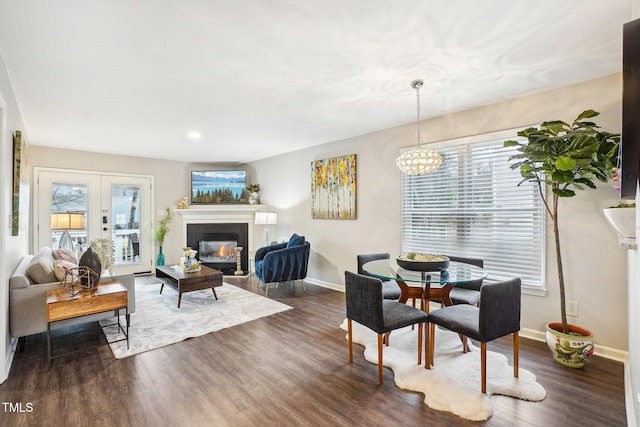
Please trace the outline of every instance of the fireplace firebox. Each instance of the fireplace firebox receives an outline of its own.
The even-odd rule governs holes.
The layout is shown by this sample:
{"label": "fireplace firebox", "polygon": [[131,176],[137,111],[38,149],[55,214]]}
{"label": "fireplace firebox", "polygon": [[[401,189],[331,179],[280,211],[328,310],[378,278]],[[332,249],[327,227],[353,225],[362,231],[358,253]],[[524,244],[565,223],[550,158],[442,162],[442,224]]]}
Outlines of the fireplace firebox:
{"label": "fireplace firebox", "polygon": [[203,240],[198,242],[198,252],[200,255],[199,260],[204,263],[223,263],[236,262],[235,246],[236,248],[238,246],[237,241],[216,241],[218,240],[210,241]]}
{"label": "fireplace firebox", "polygon": [[244,223],[213,223],[201,224],[187,224],[187,245],[192,248],[198,250],[197,257],[203,265],[222,271],[226,275],[233,275],[237,268],[237,261],[235,248],[240,246],[244,248],[240,254],[241,262],[241,267],[244,272],[248,272],[248,224]]}

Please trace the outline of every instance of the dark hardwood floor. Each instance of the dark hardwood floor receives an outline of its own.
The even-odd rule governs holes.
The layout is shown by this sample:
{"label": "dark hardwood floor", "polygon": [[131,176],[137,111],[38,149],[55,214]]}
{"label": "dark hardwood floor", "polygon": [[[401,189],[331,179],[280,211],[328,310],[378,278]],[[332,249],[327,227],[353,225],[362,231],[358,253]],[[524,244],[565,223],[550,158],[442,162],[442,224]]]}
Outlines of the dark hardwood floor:
{"label": "dark hardwood floor", "polygon": [[[470,425],[493,426],[626,426],[622,363],[594,357],[583,370],[565,369],[552,361],[545,343],[521,339],[521,367],[532,371],[548,392],[543,402],[530,402],[499,396],[490,396],[494,406],[493,415],[486,422],[475,423],[429,409],[423,402],[423,394],[404,391],[394,385],[392,371],[385,368],[383,386],[377,385],[377,367],[363,359],[361,346],[354,346],[354,363],[349,365],[345,332],[338,328],[345,315],[344,294],[308,284],[304,295],[300,284],[283,283],[269,290],[269,297],[289,305],[294,309],[121,360],[115,360],[98,327],[94,324],[76,328],[79,334],[58,336],[54,344],[67,349],[99,344],[76,354],[54,360],[52,368],[48,371],[46,361],[46,338],[44,334],[28,337],[25,352],[16,354],[9,378],[0,387],[0,426],[382,426],[459,426]],[[489,344],[489,350],[505,352],[511,359],[511,341],[507,338]],[[224,278],[229,282],[254,292],[264,293],[241,278]],[[138,287],[154,278],[137,278]]]}

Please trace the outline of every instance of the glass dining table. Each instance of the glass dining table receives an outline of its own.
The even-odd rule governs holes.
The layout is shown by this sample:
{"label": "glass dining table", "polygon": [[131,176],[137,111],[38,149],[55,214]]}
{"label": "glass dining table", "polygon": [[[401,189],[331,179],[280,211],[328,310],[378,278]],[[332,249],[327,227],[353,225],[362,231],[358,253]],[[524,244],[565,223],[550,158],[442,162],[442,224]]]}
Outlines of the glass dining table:
{"label": "glass dining table", "polygon": [[429,308],[429,301],[434,300],[440,301],[446,306],[453,305],[449,295],[455,285],[476,281],[487,277],[487,271],[482,268],[466,263],[451,261],[447,270],[426,272],[408,270],[398,266],[395,259],[382,259],[364,263],[362,269],[367,274],[379,278],[384,281],[395,280],[401,288],[402,293],[399,302],[406,303],[409,298],[420,298],[423,309],[428,312]]}

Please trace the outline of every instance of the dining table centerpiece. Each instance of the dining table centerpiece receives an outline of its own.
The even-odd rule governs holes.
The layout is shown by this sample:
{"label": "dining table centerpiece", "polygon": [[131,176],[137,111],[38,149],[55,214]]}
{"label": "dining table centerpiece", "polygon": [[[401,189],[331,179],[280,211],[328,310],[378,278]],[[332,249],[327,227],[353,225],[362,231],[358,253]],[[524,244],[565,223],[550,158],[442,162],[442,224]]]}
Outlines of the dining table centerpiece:
{"label": "dining table centerpiece", "polygon": [[413,252],[409,252],[401,255],[396,258],[397,265],[407,270],[428,272],[431,271],[438,271],[447,270],[451,261],[447,256],[441,255]]}

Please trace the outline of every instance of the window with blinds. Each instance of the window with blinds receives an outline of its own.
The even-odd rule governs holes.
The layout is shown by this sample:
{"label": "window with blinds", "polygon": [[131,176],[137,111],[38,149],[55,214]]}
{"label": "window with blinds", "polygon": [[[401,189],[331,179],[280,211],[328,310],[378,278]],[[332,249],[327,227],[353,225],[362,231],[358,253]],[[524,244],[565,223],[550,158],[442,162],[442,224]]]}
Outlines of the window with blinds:
{"label": "window with blinds", "polygon": [[403,175],[402,192],[403,252],[411,251],[482,258],[489,273],[487,280],[495,281],[520,277],[524,286],[544,289],[544,207],[535,187],[529,183],[519,185],[521,177],[518,169],[511,170],[509,157],[516,153],[515,147],[503,148],[503,141],[511,138],[480,142],[439,149],[444,159],[442,167],[433,174],[421,176]]}

